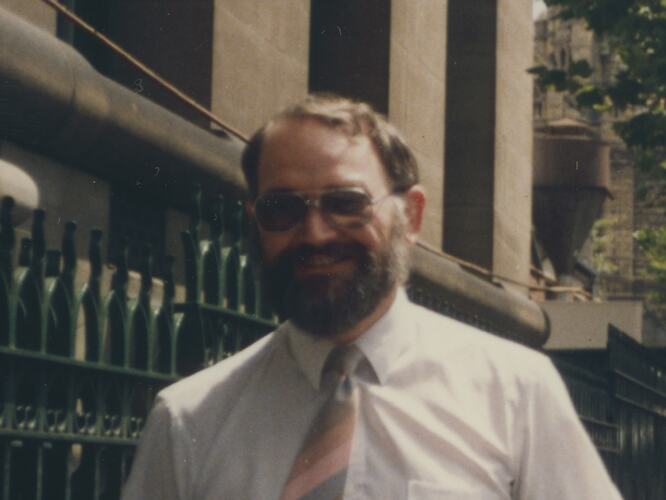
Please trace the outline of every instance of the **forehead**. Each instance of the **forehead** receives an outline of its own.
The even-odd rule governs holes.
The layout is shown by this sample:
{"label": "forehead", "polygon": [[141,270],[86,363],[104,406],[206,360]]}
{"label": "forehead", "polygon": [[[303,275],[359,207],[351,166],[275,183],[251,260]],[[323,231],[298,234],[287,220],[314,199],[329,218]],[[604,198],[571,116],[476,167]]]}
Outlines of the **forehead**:
{"label": "forehead", "polygon": [[314,119],[285,119],[273,124],[267,129],[263,142],[258,167],[258,193],[276,189],[313,190],[347,186],[357,186],[362,187],[372,194],[382,192],[387,186],[385,171],[374,146],[368,137],[361,134],[352,136]]}

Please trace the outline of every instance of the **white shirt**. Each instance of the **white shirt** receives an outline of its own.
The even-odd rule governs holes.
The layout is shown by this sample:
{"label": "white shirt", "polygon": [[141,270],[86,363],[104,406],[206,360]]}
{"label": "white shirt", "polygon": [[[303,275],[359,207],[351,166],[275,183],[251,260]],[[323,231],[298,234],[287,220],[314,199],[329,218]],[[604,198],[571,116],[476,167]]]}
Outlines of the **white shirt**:
{"label": "white shirt", "polygon": [[[402,290],[391,309],[355,342],[366,357],[357,373],[361,401],[345,492],[345,499],[455,499],[612,500],[620,498],[575,412],[562,381],[546,356],[517,344],[493,336],[410,303]],[[161,391],[148,420],[123,497],[127,500],[161,499],[166,500],[277,500],[309,426],[326,397],[319,390],[320,373],[331,347],[330,342],[309,337],[287,323],[242,352]]]}

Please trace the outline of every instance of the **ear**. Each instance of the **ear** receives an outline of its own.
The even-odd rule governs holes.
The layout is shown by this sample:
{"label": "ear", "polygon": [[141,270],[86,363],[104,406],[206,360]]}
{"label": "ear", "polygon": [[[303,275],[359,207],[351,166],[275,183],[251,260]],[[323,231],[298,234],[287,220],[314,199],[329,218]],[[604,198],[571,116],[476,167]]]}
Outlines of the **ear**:
{"label": "ear", "polygon": [[405,193],[405,211],[407,218],[407,232],[406,236],[409,242],[413,245],[417,240],[422,225],[426,199],[425,191],[422,185],[418,184],[413,186],[407,191]]}

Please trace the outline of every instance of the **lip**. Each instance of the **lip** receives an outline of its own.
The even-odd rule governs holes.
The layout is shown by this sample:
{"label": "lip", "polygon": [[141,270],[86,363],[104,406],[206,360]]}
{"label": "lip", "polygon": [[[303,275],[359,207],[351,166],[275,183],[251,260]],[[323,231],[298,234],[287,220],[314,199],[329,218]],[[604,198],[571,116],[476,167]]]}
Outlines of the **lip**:
{"label": "lip", "polygon": [[330,275],[347,270],[354,265],[355,259],[350,256],[338,256],[327,254],[314,254],[297,261],[295,268],[296,276],[319,275]]}

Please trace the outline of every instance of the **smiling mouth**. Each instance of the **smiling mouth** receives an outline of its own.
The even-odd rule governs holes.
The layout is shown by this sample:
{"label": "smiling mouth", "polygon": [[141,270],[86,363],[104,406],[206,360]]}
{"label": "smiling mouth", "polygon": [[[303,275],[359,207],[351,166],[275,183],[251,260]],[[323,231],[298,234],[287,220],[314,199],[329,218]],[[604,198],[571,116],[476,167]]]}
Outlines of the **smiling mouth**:
{"label": "smiling mouth", "polygon": [[339,255],[313,254],[297,261],[295,271],[297,275],[320,274],[324,274],[332,276],[340,272],[345,271],[354,260],[350,255]]}

